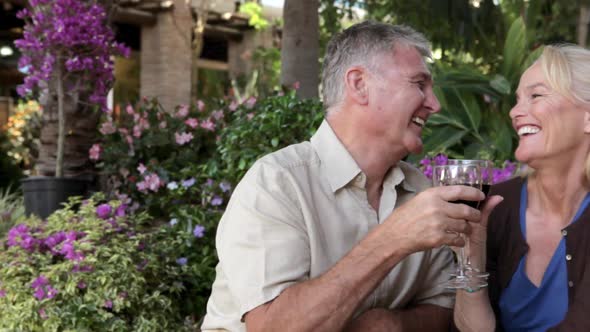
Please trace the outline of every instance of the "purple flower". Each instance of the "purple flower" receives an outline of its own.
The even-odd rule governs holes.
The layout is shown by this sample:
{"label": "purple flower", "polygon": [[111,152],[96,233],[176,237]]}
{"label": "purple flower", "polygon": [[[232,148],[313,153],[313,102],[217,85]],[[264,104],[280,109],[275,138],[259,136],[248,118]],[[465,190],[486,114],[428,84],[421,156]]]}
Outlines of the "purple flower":
{"label": "purple flower", "polygon": [[183,266],[187,264],[188,260],[187,258],[183,257],[176,259],[177,264],[181,265]]}
{"label": "purple flower", "polygon": [[435,165],[446,165],[448,162],[448,158],[446,155],[442,154],[438,154],[438,155],[434,157],[434,161]]}
{"label": "purple flower", "polygon": [[220,197],[216,195],[215,195],[210,202],[212,206],[218,206],[223,204],[223,199]]}
{"label": "purple flower", "polygon": [[31,285],[32,288],[38,288],[46,285],[49,283],[47,278],[43,275],[41,275],[35,279]]}
{"label": "purple flower", "polygon": [[193,234],[196,238],[202,238],[204,236],[205,228],[205,227],[201,225],[197,225],[194,227]]}
{"label": "purple flower", "polygon": [[178,222],[179,221],[175,218],[172,218],[169,222],[170,226],[173,226],[177,224]]}
{"label": "purple flower", "polygon": [[6,290],[2,289],[0,289],[0,298],[2,298],[6,296]]}
{"label": "purple flower", "polygon": [[426,157],[422,159],[419,163],[424,166],[431,165],[432,161],[430,158]]}
{"label": "purple flower", "polygon": [[126,214],[126,210],[127,206],[126,204],[122,204],[118,206],[115,213],[115,216],[120,217],[124,217]]}
{"label": "purple flower", "polygon": [[106,300],[104,303],[104,307],[110,309],[112,309],[113,303],[111,300]]}
{"label": "purple flower", "polygon": [[189,179],[182,181],[182,185],[184,188],[188,188],[194,185],[195,183],[195,179],[193,178],[189,178]]}
{"label": "purple flower", "polygon": [[57,293],[57,290],[52,287],[50,285],[46,287],[47,294],[47,298],[50,299],[54,298]]}
{"label": "purple flower", "polygon": [[433,166],[430,165],[426,165],[424,168],[423,172],[426,177],[430,179],[432,178],[433,172]]}
{"label": "purple flower", "polygon": [[87,285],[84,281],[80,281],[79,283],[78,281],[77,287],[80,289],[84,289],[88,286]]}
{"label": "purple flower", "polygon": [[105,204],[107,203],[99,205],[96,209],[96,213],[98,217],[104,220],[105,220],[110,217],[110,216],[112,212],[112,208],[109,204]]}
{"label": "purple flower", "polygon": [[224,193],[229,191],[230,189],[231,191],[231,185],[227,182],[223,181],[225,182],[221,182],[219,185],[220,188]]}
{"label": "purple flower", "polygon": [[40,301],[44,299],[45,297],[45,292],[42,287],[38,287],[40,288],[35,288],[34,295],[35,298]]}

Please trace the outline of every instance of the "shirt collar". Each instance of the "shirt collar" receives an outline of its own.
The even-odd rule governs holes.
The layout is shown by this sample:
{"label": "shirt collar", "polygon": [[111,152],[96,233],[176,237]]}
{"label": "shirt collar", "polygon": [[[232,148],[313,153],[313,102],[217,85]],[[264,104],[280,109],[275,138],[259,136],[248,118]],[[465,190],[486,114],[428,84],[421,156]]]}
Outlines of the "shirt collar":
{"label": "shirt collar", "polygon": [[[310,140],[313,147],[322,162],[329,171],[325,174],[333,192],[343,188],[354,180],[353,184],[363,188],[365,187],[366,177],[356,162],[334,132],[327,121],[325,119]],[[384,181],[384,186],[389,187],[393,189],[401,183],[403,189],[409,192],[416,192],[416,186],[411,183],[415,169],[410,165],[401,160],[388,174]]]}
{"label": "shirt collar", "polygon": [[345,186],[362,172],[360,168],[342,143],[338,138],[326,120],[325,119],[311,139],[311,144],[319,157],[325,169],[330,170],[325,174],[333,192]]}

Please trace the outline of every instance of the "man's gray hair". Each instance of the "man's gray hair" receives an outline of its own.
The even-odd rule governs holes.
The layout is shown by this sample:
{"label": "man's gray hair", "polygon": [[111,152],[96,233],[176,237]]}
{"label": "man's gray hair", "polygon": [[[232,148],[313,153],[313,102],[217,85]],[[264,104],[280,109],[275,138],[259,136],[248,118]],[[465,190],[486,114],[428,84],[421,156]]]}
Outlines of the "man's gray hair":
{"label": "man's gray hair", "polygon": [[430,58],[431,54],[429,42],[422,34],[407,26],[386,24],[370,21],[366,21],[354,25],[334,36],[328,44],[324,59],[322,74],[322,93],[324,105],[327,110],[342,100],[344,89],[344,76],[350,66],[359,65],[372,69],[375,56],[390,52],[398,45],[414,46],[422,56]]}

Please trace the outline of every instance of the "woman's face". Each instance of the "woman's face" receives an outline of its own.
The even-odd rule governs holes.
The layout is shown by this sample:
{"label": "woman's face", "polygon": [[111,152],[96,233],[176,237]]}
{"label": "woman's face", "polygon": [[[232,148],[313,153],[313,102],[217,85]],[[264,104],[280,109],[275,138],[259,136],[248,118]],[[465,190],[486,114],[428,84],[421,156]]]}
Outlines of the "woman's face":
{"label": "woman's face", "polygon": [[572,161],[576,158],[584,157],[588,154],[590,126],[589,107],[580,103],[572,101],[552,89],[544,76],[541,66],[537,61],[522,75],[517,92],[517,103],[510,112],[513,126],[517,133],[519,138],[518,148],[515,152],[516,159],[536,169],[548,163],[561,163]]}

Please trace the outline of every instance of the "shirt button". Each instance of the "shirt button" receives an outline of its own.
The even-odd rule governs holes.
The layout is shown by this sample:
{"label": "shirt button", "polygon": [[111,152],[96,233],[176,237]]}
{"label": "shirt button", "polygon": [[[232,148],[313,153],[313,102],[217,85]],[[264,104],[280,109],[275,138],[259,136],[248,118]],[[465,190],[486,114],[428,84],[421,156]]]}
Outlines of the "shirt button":
{"label": "shirt button", "polygon": [[573,287],[574,284],[573,281],[569,281],[568,284],[569,287]]}
{"label": "shirt button", "polygon": [[565,235],[566,237],[568,233],[567,230],[562,230],[561,234],[565,237]]}
{"label": "shirt button", "polygon": [[568,253],[565,257],[567,261],[570,261],[572,258],[573,257],[569,254]]}

